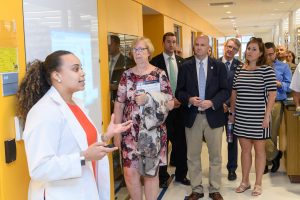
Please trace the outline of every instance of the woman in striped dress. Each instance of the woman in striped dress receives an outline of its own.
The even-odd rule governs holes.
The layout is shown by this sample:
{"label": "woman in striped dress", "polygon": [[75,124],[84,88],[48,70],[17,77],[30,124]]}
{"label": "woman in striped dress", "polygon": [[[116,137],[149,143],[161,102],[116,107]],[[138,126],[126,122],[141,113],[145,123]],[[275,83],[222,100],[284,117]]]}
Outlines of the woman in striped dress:
{"label": "woman in striped dress", "polygon": [[246,61],[244,66],[237,70],[233,83],[231,99],[231,114],[229,120],[235,123],[234,134],[238,136],[242,151],[241,155],[242,177],[242,181],[239,187],[234,190],[238,193],[244,192],[245,190],[250,189],[249,174],[251,168],[252,160],[251,152],[253,145],[255,152],[255,161],[256,181],[251,195],[256,196],[262,194],[262,178],[266,160],[265,147],[265,140],[270,138],[270,118],[272,107],[275,101],[276,95],[276,79],[274,71],[271,67],[264,65],[266,60],[265,53],[264,44],[260,38],[251,38],[247,44],[246,53]]}

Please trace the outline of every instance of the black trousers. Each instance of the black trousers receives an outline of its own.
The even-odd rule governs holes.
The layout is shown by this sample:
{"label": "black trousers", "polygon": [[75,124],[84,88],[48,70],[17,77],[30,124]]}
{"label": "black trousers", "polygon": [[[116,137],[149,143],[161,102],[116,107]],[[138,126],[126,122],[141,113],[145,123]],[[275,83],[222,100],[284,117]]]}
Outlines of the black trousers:
{"label": "black trousers", "polygon": [[[233,134],[233,141],[232,143],[228,143],[228,158],[227,167],[228,171],[236,171],[237,167],[238,167],[237,163],[238,151],[238,141],[237,136]],[[226,122],[228,121],[228,113],[225,113],[225,117],[227,121]],[[226,134],[227,132],[227,122],[225,126]],[[233,128],[234,130],[234,126],[233,124]]]}
{"label": "black trousers", "polygon": [[[170,140],[172,144],[172,153],[174,156],[174,160],[176,168],[175,173],[176,179],[182,179],[186,177],[188,169],[187,166],[187,150],[185,134],[184,117],[182,108],[176,108],[171,111],[168,116],[166,120],[166,124],[167,130],[168,140]],[[160,181],[165,181],[169,178],[169,174],[167,172],[167,166],[162,166],[161,168],[160,166],[159,177]]]}

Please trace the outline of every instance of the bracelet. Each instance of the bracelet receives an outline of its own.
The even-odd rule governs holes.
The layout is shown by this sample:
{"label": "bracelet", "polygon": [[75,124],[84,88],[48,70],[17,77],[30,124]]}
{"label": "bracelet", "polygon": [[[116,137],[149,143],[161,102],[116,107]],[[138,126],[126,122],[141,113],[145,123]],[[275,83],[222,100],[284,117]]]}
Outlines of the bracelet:
{"label": "bracelet", "polygon": [[109,140],[107,136],[105,135],[101,135],[101,141],[103,142],[107,142]]}

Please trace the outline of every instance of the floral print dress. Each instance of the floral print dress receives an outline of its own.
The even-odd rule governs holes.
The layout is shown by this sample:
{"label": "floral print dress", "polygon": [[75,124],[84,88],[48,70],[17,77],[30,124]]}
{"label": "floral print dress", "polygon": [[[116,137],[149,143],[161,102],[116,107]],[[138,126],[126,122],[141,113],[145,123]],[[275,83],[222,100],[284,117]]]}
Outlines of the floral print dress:
{"label": "floral print dress", "polygon": [[[134,101],[135,96],[137,84],[143,82],[154,82],[156,81],[160,83],[161,92],[169,95],[169,100],[173,99],[170,83],[164,71],[156,67],[155,69],[148,74],[140,76],[133,73],[132,68],[128,69],[122,75],[119,84],[116,101],[120,103],[124,103],[125,105],[123,112],[123,117],[122,121],[133,120],[133,126],[127,131],[122,133],[121,150],[122,150],[123,166],[130,168],[137,168],[139,167],[137,151],[137,145],[139,134],[139,128],[141,120],[140,114],[140,110],[139,106]],[[167,165],[167,133],[165,124],[162,124],[158,129],[161,133],[161,142],[160,161],[160,165]]]}

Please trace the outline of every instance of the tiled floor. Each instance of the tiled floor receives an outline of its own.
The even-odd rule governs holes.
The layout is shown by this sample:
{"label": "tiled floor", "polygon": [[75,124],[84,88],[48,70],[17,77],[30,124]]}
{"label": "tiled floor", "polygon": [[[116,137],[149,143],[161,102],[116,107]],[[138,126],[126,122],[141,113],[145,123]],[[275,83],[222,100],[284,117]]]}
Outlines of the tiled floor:
{"label": "tiled floor", "polygon": [[[241,180],[241,169],[239,165],[237,172],[237,180],[233,181],[228,181],[227,176],[227,171],[226,167],[227,159],[227,146],[226,139],[224,134],[222,150],[222,155],[223,159],[222,164],[222,183],[221,194],[225,200],[253,200],[251,199],[260,200],[264,199],[279,200],[300,200],[300,184],[291,184],[285,172],[285,169],[283,165],[283,158],[281,161],[281,165],[279,170],[275,173],[269,173],[263,176],[263,192],[261,196],[255,197],[251,197],[251,190],[249,190],[244,193],[238,194],[233,191],[239,184]],[[183,200],[185,195],[190,194],[191,188],[180,184],[173,181],[165,193],[162,199],[165,200]],[[202,154],[202,167],[204,176],[203,180],[205,193],[205,197],[200,200],[209,200],[207,186],[208,188],[208,153],[206,145],[203,145]],[[250,180],[253,186],[255,179],[254,160],[253,158],[251,173],[250,176]],[[170,167],[169,170],[171,173],[174,172],[174,168]],[[238,162],[240,166],[240,158]],[[254,153],[253,154],[252,154],[254,159]]]}
{"label": "tiled floor", "polygon": [[[263,176],[263,192],[261,196],[255,197],[250,196],[252,189],[240,194],[235,193],[234,190],[239,184],[241,180],[241,169],[239,165],[237,172],[238,177],[236,181],[227,181],[227,171],[226,167],[227,159],[227,146],[226,139],[224,134],[222,150],[222,155],[223,159],[222,164],[222,183],[221,194],[225,200],[300,200],[300,184],[291,184],[285,172],[285,169],[283,165],[283,158],[281,161],[281,165],[279,170],[275,173],[269,173]],[[190,194],[192,188],[177,183],[173,180],[164,194],[161,200],[183,200],[185,196]],[[209,200],[207,186],[208,188],[208,153],[206,145],[203,144],[202,155],[203,182],[205,197],[200,200]],[[254,165],[253,163],[250,176],[250,180],[253,186],[255,179],[255,174]],[[168,167],[170,174],[174,173],[174,167]],[[240,166],[240,158],[238,163]],[[123,198],[117,198],[119,200]],[[254,159],[254,153],[253,154],[252,153]]]}

